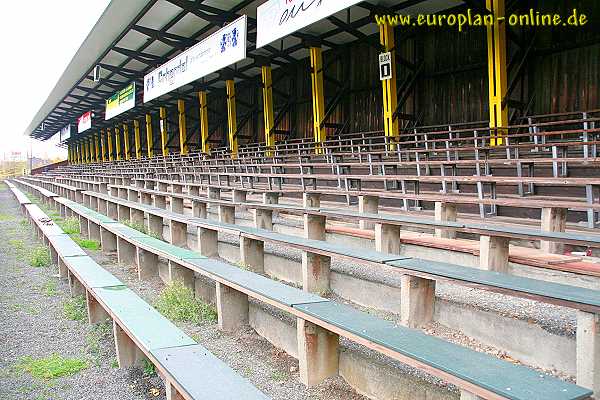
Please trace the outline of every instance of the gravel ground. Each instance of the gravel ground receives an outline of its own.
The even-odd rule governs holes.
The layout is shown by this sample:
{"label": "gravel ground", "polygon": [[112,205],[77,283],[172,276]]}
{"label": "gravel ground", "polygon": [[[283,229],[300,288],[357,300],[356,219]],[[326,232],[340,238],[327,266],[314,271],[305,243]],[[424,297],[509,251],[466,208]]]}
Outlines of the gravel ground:
{"label": "gravel ground", "polygon": [[[110,324],[103,330],[93,328],[84,321],[69,321],[63,314],[63,304],[70,299],[68,284],[58,281],[56,267],[35,268],[28,265],[27,258],[31,248],[41,245],[34,236],[32,228],[24,222],[13,196],[5,185],[0,184],[0,314],[3,320],[0,329],[0,399],[7,400],[79,400],[83,399],[122,400],[140,400],[153,398],[148,391],[161,382],[158,378],[149,379],[143,376],[141,369],[117,369],[112,366],[116,359]],[[66,357],[87,360],[89,367],[75,375],[49,380],[36,379],[16,368],[24,357],[42,358],[54,353]],[[51,290],[53,283],[57,283],[56,290]]]}

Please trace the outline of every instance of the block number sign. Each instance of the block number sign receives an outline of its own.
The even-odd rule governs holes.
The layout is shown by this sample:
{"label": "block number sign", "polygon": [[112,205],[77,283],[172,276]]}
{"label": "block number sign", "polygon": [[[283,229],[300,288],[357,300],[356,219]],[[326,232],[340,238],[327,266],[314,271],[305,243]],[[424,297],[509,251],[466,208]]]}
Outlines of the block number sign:
{"label": "block number sign", "polygon": [[379,54],[379,62],[380,80],[387,80],[392,78],[391,52],[387,52],[385,53]]}

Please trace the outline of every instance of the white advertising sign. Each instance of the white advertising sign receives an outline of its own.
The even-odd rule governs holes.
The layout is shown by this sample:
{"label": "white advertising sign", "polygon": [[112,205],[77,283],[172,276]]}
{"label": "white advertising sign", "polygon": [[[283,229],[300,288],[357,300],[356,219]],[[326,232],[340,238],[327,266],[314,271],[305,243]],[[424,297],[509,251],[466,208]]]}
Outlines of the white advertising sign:
{"label": "white advertising sign", "polygon": [[284,37],[300,29],[345,9],[362,1],[363,0],[269,0],[257,8],[257,42],[256,47],[259,48]]}
{"label": "white advertising sign", "polygon": [[61,143],[66,141],[66,140],[70,138],[71,134],[71,128],[70,124],[65,126],[59,131],[59,140]]}
{"label": "white advertising sign", "polygon": [[147,102],[182,86],[244,59],[246,55],[247,17],[244,15],[177,56],[145,76],[144,81],[144,102]]}
{"label": "white advertising sign", "polygon": [[78,133],[81,133],[89,129],[91,129],[91,111],[88,111],[80,116],[78,119]]}

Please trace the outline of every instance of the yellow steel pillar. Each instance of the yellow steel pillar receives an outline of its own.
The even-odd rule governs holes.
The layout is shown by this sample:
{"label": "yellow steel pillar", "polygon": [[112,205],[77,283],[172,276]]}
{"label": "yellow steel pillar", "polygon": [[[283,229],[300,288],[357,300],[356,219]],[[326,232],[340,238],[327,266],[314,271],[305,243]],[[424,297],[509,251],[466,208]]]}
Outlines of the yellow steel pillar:
{"label": "yellow steel pillar", "polygon": [[129,161],[130,157],[129,136],[129,127],[127,123],[123,123],[123,129],[124,149],[124,158]]}
{"label": "yellow steel pillar", "polygon": [[93,136],[88,138],[88,144],[87,142],[88,148],[88,163],[90,163],[94,162],[94,153],[93,140]]}
{"label": "yellow steel pillar", "polygon": [[101,152],[102,158],[102,162],[106,162],[107,160],[105,142],[105,131],[100,129]]}
{"label": "yellow steel pillar", "polygon": [[135,119],[134,122],[134,137],[135,145],[136,159],[140,159],[142,156],[141,144],[140,135],[140,127],[139,120]]}
{"label": "yellow steel pillar", "polygon": [[84,148],[84,161],[86,164],[90,162],[90,153],[89,142],[89,138],[88,140],[84,140],[83,144]]}
{"label": "yellow steel pillar", "polygon": [[238,151],[238,142],[236,133],[237,129],[236,100],[235,102],[235,84],[233,79],[226,80],[227,100],[228,122],[228,141],[232,158],[236,158]]}
{"label": "yellow steel pillar", "polygon": [[491,135],[490,146],[502,145],[504,141],[503,138],[507,133],[506,129],[508,125],[508,110],[504,100],[506,96],[507,90],[506,33],[505,8],[505,0],[486,0],[486,7],[494,16],[494,24],[487,27],[488,70],[490,121]]}
{"label": "yellow steel pillar", "polygon": [[161,137],[162,155],[166,157],[169,153],[168,146],[168,138],[167,115],[167,111],[165,107],[160,107],[160,129]]}
{"label": "yellow steel pillar", "polygon": [[201,151],[206,154],[210,153],[210,148],[208,140],[208,134],[209,136],[208,127],[208,117],[207,100],[207,96],[205,91],[199,91],[198,94],[199,104],[200,108],[199,112],[200,118],[199,122],[201,142]]}
{"label": "yellow steel pillar", "polygon": [[178,113],[179,130],[180,152],[183,156],[189,153],[189,148],[187,142],[187,128],[186,123],[185,104],[184,100],[180,99],[177,101]]}
{"label": "yellow steel pillar", "polygon": [[395,45],[394,27],[390,24],[379,25],[380,35],[380,43],[386,51],[391,53],[391,79],[382,80],[383,98],[384,124],[384,133],[389,143],[388,150],[394,150],[399,136],[398,123],[398,119],[394,116],[397,106],[397,80],[395,54],[396,54]]}
{"label": "yellow steel pillar", "polygon": [[145,117],[146,127],[147,149],[147,155],[149,158],[153,157],[153,139],[152,122],[151,115],[147,113]]}
{"label": "yellow steel pillar", "polygon": [[95,162],[98,163],[100,162],[100,158],[99,139],[99,133],[95,133],[93,137],[95,148]]}
{"label": "yellow steel pillar", "polygon": [[263,93],[263,109],[264,119],[265,139],[267,150],[266,156],[270,157],[274,155],[272,150],[275,144],[274,118],[273,105],[272,75],[271,66],[261,66],[262,73]]}
{"label": "yellow steel pillar", "polygon": [[118,126],[117,126],[114,128],[115,132],[115,149],[116,159],[117,161],[121,160],[121,147],[120,134],[120,130]]}
{"label": "yellow steel pillar", "polygon": [[323,120],[325,112],[324,97],[323,72],[322,57],[322,49],[319,47],[310,47],[311,73],[312,96],[313,110],[314,140],[316,144],[315,147],[315,152],[322,155],[323,149],[321,145],[326,139],[326,131],[323,125]]}
{"label": "yellow steel pillar", "polygon": [[107,128],[107,135],[108,151],[108,155],[109,161],[113,161],[113,154],[112,137],[112,133],[110,128]]}

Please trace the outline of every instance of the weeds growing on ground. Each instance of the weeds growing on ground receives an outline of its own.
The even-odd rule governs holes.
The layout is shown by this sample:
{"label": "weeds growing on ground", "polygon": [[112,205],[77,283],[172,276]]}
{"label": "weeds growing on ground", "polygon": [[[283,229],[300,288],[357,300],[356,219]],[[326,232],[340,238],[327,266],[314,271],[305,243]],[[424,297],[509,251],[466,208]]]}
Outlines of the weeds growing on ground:
{"label": "weeds growing on ground", "polygon": [[99,250],[100,248],[100,242],[96,241],[97,240],[84,239],[77,235],[70,235],[73,240],[81,247],[90,250]]}
{"label": "weeds growing on ground", "polygon": [[99,323],[100,324],[93,325],[91,330],[86,336],[86,349],[88,353],[92,356],[97,364],[99,363],[99,357],[101,353],[100,341],[107,337],[111,335],[112,331],[112,326],[109,322]]}
{"label": "weeds growing on ground", "polygon": [[143,358],[142,363],[144,375],[149,376],[154,376],[156,373],[156,369],[154,364],[148,360]]}
{"label": "weeds growing on ground", "polygon": [[42,288],[42,292],[44,295],[49,297],[56,296],[58,292],[57,291],[57,284],[56,280],[52,279],[46,282]]}
{"label": "weeds growing on ground", "polygon": [[83,320],[87,317],[86,305],[86,301],[85,297],[81,295],[72,298],[68,300],[63,303],[63,313],[66,318],[70,320],[79,321]]}
{"label": "weeds growing on ground", "polygon": [[14,219],[14,216],[8,214],[0,213],[0,222],[5,221],[9,221]]}
{"label": "weeds growing on ground", "polygon": [[32,249],[29,255],[29,259],[28,261],[30,266],[37,268],[50,266],[52,262],[50,253],[49,249],[44,246],[37,246]]}
{"label": "weeds growing on ground", "polygon": [[56,221],[55,219],[55,223],[67,234],[71,235],[80,233],[80,226],[78,218],[70,217],[69,218],[62,220],[63,219]]}
{"label": "weeds growing on ground", "polygon": [[143,223],[141,223],[129,220],[125,220],[121,222],[127,226],[131,228],[141,232],[154,238],[157,239],[161,240],[162,238],[160,234],[152,231],[149,231]]}
{"label": "weeds growing on ground", "polygon": [[279,382],[284,381],[288,379],[288,375],[286,373],[279,371],[276,370],[271,373],[271,379]]}
{"label": "weeds growing on ground", "polygon": [[47,380],[75,374],[89,367],[87,361],[75,358],[65,358],[58,354],[55,353],[47,357],[36,359],[29,357],[23,357],[16,366],[17,370],[27,372],[35,378]]}
{"label": "weeds growing on ground", "polygon": [[161,293],[155,305],[156,309],[167,318],[174,321],[198,323],[202,321],[215,321],[217,317],[216,309],[212,306],[196,299],[191,289],[187,288],[181,282],[174,282],[166,287]]}

